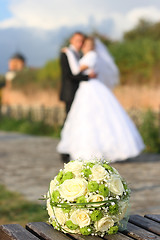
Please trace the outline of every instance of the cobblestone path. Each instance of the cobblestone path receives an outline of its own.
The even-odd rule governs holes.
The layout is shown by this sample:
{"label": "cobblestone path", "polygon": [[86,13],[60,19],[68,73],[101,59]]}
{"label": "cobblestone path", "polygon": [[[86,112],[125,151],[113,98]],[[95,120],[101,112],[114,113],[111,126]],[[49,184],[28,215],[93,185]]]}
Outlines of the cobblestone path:
{"label": "cobblestone path", "polygon": [[[22,193],[27,199],[37,201],[43,203],[37,199],[47,192],[50,180],[55,176],[60,168],[64,168],[59,156],[59,155],[56,151],[56,146],[59,140],[46,137],[38,137],[14,133],[0,132],[0,184],[4,184],[8,189]],[[131,213],[137,213],[142,215],[146,213],[160,213],[160,155],[156,154],[148,154],[144,153],[137,157],[123,162],[117,162],[112,164],[128,182],[132,191],[131,200]]]}

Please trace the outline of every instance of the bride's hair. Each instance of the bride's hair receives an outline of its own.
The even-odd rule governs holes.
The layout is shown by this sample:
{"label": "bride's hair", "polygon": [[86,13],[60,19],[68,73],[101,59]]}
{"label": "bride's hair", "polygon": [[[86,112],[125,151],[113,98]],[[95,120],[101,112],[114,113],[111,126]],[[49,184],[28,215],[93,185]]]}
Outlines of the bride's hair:
{"label": "bride's hair", "polygon": [[96,48],[95,47],[95,41],[94,37],[90,36],[86,36],[84,42],[88,40],[92,43],[92,49]]}

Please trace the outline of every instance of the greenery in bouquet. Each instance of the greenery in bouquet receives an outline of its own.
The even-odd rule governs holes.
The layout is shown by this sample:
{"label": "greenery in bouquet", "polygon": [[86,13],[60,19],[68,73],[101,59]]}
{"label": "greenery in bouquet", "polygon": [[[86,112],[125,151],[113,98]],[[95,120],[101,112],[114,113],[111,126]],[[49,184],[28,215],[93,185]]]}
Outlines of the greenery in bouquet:
{"label": "greenery in bouquet", "polygon": [[106,234],[115,234],[119,228],[124,229],[128,220],[128,211],[130,191],[124,179],[120,175],[116,169],[110,166],[108,162],[102,160],[97,162],[96,160],[88,162],[82,161],[72,161],[64,165],[64,169],[59,171],[58,175],[52,180],[51,179],[49,190],[46,196],[44,196],[47,201],[47,209],[49,216],[49,223],[56,229],[68,233],[75,233],[85,235],[98,235],[103,236]]}

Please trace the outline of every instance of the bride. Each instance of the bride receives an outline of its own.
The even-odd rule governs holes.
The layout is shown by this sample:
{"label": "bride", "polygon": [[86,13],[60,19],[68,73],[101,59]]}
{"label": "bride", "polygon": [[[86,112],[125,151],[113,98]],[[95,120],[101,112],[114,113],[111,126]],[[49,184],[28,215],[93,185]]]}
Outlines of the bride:
{"label": "bride", "polygon": [[82,48],[83,56],[78,63],[73,54],[67,49],[65,50],[70,64],[72,73],[76,74],[81,71],[88,75],[90,71],[94,71],[97,75],[97,77],[86,82],[82,81],[77,91],[70,111],[68,115],[61,133],[61,139],[57,147],[58,152],[62,154],[67,153],[70,155],[71,159],[82,159],[89,160],[92,158],[102,158],[113,162],[119,160],[119,161],[136,156],[144,149],[144,143],[136,127],[132,121],[114,96],[111,90],[118,81],[118,71],[111,56],[109,54],[103,44],[97,39],[95,40],[89,36],[85,41]]}

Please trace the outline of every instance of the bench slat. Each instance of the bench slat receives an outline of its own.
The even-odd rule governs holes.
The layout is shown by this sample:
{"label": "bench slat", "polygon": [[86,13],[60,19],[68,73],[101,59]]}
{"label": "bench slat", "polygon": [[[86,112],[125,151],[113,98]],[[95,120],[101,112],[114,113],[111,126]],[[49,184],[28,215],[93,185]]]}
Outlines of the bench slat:
{"label": "bench slat", "polygon": [[97,236],[85,236],[78,234],[68,234],[66,235],[71,236],[71,239],[82,240],[101,240],[103,239]]}
{"label": "bench slat", "polygon": [[118,232],[117,234],[113,235],[106,235],[104,238],[104,239],[109,240],[131,240],[132,239],[133,240],[133,238],[131,238],[123,234]]}
{"label": "bench slat", "polygon": [[[79,240],[101,240],[103,239],[97,236],[86,236],[75,234],[68,234],[66,235],[56,230],[51,226],[46,223],[42,222],[38,222],[36,223],[29,223],[26,225],[26,229],[31,232],[42,239],[49,240],[58,240],[56,239],[63,240],[70,240],[74,238],[74,239]],[[118,233],[115,235],[105,236],[104,239],[109,240],[131,240],[131,238],[122,234],[123,233]]]}
{"label": "bench slat", "polygon": [[[107,240],[131,240],[131,238],[124,235],[120,233],[115,234],[117,235],[105,235],[103,238]],[[102,238],[97,236],[86,236],[75,234],[69,234],[71,237],[77,240],[102,240]]]}
{"label": "bench slat", "polygon": [[148,239],[160,240],[160,237],[155,234],[137,226],[131,223],[128,223],[127,228],[127,230],[123,231],[124,235],[125,233],[126,235],[138,240],[150,240]]}
{"label": "bench slat", "polygon": [[56,230],[51,226],[48,224],[44,222],[35,222],[33,223],[29,223],[26,225],[26,229],[36,236],[39,237],[41,238],[39,239],[50,240],[71,240],[67,235],[63,234],[63,233]]}
{"label": "bench slat", "polygon": [[151,214],[146,214],[144,217],[148,218],[157,222],[160,223],[160,214],[153,214],[155,215]]}
{"label": "bench slat", "polygon": [[138,215],[131,215],[129,219],[129,223],[130,222],[138,226],[143,228],[156,234],[160,235],[160,227],[159,223],[156,222],[151,220]]}
{"label": "bench slat", "polygon": [[[85,236],[77,234],[63,234],[63,233],[56,230],[51,226],[46,223],[42,222],[38,222],[36,223],[29,223],[26,225],[26,229],[42,239],[49,240],[58,240],[56,239],[63,240],[75,239],[78,240],[101,240],[103,239],[97,236]],[[117,233],[116,235],[104,236],[104,239],[109,240],[130,240],[133,239],[129,237],[124,235],[121,233]]]}
{"label": "bench slat", "polygon": [[29,232],[24,228],[18,224],[9,224],[5,225],[1,225],[0,228],[0,239],[7,240],[14,240],[12,239],[17,240],[36,240],[40,239],[36,237]]}

